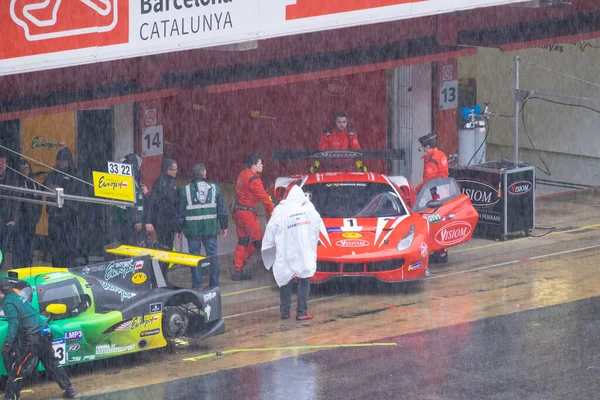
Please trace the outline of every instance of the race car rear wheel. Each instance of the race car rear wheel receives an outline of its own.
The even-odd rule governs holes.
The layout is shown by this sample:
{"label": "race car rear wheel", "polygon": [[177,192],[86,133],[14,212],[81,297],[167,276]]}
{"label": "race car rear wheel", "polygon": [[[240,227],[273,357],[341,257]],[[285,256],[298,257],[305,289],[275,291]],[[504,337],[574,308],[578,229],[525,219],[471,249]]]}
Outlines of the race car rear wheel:
{"label": "race car rear wheel", "polygon": [[163,312],[163,319],[162,323],[163,329],[163,333],[165,337],[170,338],[180,337],[184,335],[188,327],[189,321],[188,317],[177,307],[166,307]]}

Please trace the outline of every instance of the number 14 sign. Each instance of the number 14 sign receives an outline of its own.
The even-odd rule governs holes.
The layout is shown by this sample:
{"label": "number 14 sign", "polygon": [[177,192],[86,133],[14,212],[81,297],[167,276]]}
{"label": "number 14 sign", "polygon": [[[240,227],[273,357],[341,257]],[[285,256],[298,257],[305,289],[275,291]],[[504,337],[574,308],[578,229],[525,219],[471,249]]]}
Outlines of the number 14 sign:
{"label": "number 14 sign", "polygon": [[163,154],[163,125],[155,125],[153,126],[149,126],[144,129],[142,133],[142,157],[154,156]]}

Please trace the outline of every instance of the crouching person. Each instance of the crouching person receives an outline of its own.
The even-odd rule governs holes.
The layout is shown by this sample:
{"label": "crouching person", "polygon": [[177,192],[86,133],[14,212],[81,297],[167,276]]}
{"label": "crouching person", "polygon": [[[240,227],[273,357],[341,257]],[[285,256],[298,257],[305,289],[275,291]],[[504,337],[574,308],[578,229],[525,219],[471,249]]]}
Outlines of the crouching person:
{"label": "crouching person", "polygon": [[310,279],[316,271],[316,258],[317,246],[321,222],[321,218],[311,202],[304,194],[300,187],[294,186],[290,191],[286,199],[282,200],[275,209],[267,225],[262,245],[262,258],[267,269],[273,267],[273,271],[276,282],[280,289],[280,312],[282,320],[289,318],[291,306],[291,282],[294,278],[298,278],[298,282],[296,320],[308,320],[314,317],[307,313],[307,305],[310,289]]}
{"label": "crouching person", "polygon": [[10,281],[0,277],[0,299],[8,324],[6,340],[2,347],[1,351],[8,376],[5,398],[14,400],[19,399],[24,375],[37,369],[38,359],[64,392],[64,397],[73,398],[77,396],[77,392],[71,383],[64,369],[60,368],[52,346],[52,336],[44,317],[37,312],[29,302],[14,290]]}

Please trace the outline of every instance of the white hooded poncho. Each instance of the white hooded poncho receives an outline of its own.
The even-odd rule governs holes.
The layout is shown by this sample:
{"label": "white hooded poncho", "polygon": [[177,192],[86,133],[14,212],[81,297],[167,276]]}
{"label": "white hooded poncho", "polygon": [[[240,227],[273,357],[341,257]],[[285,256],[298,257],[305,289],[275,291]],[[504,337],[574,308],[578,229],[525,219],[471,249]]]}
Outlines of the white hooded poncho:
{"label": "white hooded poncho", "polygon": [[316,271],[316,260],[317,246],[321,222],[321,217],[312,204],[305,196],[301,188],[295,185],[290,191],[286,199],[282,200],[275,209],[267,225],[262,244],[262,256],[264,264],[267,269],[273,268],[274,277],[279,287],[286,285],[295,277],[302,278],[312,277]]}

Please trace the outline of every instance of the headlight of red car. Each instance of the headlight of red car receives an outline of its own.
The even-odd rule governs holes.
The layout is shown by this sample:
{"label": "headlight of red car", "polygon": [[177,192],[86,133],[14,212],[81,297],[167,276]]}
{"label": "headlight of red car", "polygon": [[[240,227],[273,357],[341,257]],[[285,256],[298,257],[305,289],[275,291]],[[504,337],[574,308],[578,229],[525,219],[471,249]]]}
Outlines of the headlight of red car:
{"label": "headlight of red car", "polygon": [[410,247],[412,244],[414,237],[415,229],[415,225],[411,225],[411,226],[408,232],[405,236],[397,245],[397,251],[401,251],[406,249]]}

